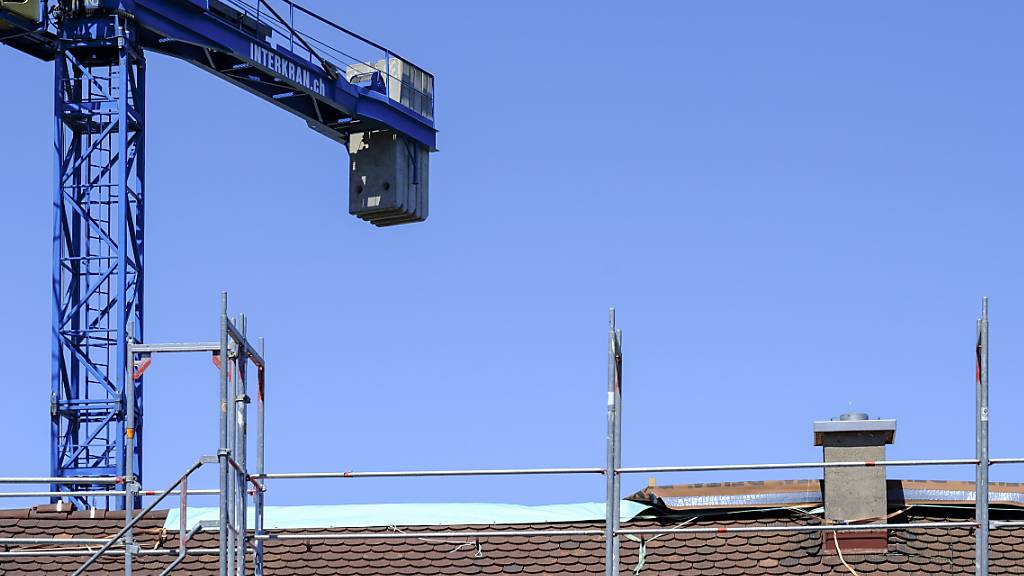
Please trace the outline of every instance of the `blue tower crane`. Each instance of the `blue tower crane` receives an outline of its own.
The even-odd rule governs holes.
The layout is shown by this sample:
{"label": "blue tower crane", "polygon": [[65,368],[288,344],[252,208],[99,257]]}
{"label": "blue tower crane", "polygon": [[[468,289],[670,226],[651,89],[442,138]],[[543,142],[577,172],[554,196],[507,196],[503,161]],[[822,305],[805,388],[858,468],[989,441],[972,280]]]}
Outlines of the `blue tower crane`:
{"label": "blue tower crane", "polygon": [[[349,147],[349,212],[380,227],[424,220],[427,216],[429,153],[435,150],[433,76],[384,47],[330,21],[291,0],[0,0],[0,43],[54,65],[54,122],[51,431],[51,476],[81,478],[81,483],[54,485],[51,490],[84,493],[105,488],[89,479],[114,475],[128,482],[142,482],[143,382],[126,356],[127,338],[144,343],[146,75],[146,53],[152,51],[185,60],[297,116],[318,132]],[[136,406],[125,406],[125,386],[135,387]],[[135,410],[136,429],[125,428],[127,410]],[[125,455],[126,437],[135,437],[133,455]],[[69,495],[68,499],[86,507],[90,498]]]}

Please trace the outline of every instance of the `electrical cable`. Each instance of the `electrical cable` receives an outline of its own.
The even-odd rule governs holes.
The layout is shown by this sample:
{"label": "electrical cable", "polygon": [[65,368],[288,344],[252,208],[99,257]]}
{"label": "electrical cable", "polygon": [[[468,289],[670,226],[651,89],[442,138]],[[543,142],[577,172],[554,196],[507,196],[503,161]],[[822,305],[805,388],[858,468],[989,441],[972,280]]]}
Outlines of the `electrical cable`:
{"label": "electrical cable", "polygon": [[841,548],[838,541],[837,530],[832,532],[834,540],[835,548],[839,558],[843,565],[855,576],[860,576],[845,560],[842,553]]}
{"label": "electrical cable", "polygon": [[[449,552],[456,552],[468,547],[475,547],[475,552],[474,557],[479,558],[483,556],[482,545],[479,539],[471,541],[462,541],[464,542],[419,537],[416,539],[426,543],[454,545],[455,547]],[[401,534],[413,535],[416,532],[408,532],[401,529],[394,525],[389,525],[388,529]]]}
{"label": "electrical cable", "polygon": [[[646,563],[647,548],[647,544],[655,540],[660,537],[667,535],[666,533],[659,533],[650,538],[639,537],[629,534],[625,535],[626,539],[639,543],[638,557],[637,564],[632,571],[635,576],[639,576]],[[699,516],[694,516],[670,528],[675,529],[681,528],[697,520]]]}

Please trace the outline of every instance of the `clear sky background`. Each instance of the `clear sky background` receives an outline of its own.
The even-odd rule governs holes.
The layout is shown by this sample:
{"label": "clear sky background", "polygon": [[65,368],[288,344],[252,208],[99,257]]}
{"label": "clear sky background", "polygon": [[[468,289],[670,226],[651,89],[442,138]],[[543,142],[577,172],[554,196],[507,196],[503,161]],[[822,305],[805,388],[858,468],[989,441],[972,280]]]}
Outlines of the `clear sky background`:
{"label": "clear sky background", "polygon": [[[1024,274],[1021,262],[1024,6],[1017,2],[401,2],[384,9],[378,3],[307,0],[311,8],[390,47],[436,74],[439,153],[431,158],[431,218],[424,224],[380,230],[347,215],[346,151],[286,113],[186,64],[156,54],[149,57],[146,337],[151,342],[215,339],[220,290],[231,292],[231,311],[249,314],[251,335],[266,335],[269,363],[267,462],[273,472],[605,465],[607,307],[617,307],[625,345],[623,461],[626,466],[819,460],[810,423],[854,409],[899,420],[891,459],[974,457],[974,330],[983,294],[992,297],[992,455],[1023,456]],[[0,54],[6,112],[0,125],[4,321],[0,334],[2,475],[48,474],[52,67],[4,47]],[[217,374],[208,357],[158,358],[146,379],[145,485],[159,489],[217,443]],[[602,500],[601,477],[272,482],[269,504],[438,501],[540,503]],[[657,476],[660,483],[819,476],[814,471]],[[890,469],[889,477],[973,479],[973,468]],[[1023,480],[1021,469],[996,467],[993,480]],[[645,486],[646,476],[624,479],[624,494]]]}

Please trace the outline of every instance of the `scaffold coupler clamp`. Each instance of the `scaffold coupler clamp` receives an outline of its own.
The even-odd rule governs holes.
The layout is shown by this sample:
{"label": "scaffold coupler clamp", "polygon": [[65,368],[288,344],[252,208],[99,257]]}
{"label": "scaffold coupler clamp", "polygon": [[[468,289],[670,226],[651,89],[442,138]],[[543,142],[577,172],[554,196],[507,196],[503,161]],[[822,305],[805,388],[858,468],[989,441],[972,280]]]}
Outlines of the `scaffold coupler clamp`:
{"label": "scaffold coupler clamp", "polygon": [[137,479],[137,476],[132,476],[123,478],[124,483],[124,487],[127,497],[137,497],[140,493],[142,491],[141,486]]}

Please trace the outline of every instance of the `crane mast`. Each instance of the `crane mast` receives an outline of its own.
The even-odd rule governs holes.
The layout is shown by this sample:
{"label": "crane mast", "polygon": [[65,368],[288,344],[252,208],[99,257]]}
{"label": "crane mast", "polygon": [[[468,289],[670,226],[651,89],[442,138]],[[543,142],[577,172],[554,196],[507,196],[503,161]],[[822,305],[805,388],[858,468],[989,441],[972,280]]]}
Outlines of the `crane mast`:
{"label": "crane mast", "polygon": [[[132,476],[132,470],[141,482],[142,460],[142,379],[129,379],[125,345],[128,337],[144,342],[143,298],[144,294],[145,108],[145,58],[132,23],[120,14],[109,12],[74,18],[59,18],[54,65],[55,154],[53,234],[51,412],[51,473],[55,476]],[[123,406],[125,385],[135,385],[136,406]],[[134,436],[132,462],[126,462],[125,437]],[[126,429],[126,410],[135,410],[136,430]],[[64,486],[69,492],[101,488],[87,484]],[[131,323],[135,334],[126,333]]]}
{"label": "crane mast", "polygon": [[[154,51],[185,60],[303,119],[312,129],[349,147],[349,213],[380,227],[422,221],[427,217],[429,153],[436,149],[433,116],[433,77],[388,49],[335,24],[290,0],[0,0],[0,43],[54,64],[54,125],[52,323],[50,402],[51,476],[81,478],[81,483],[53,485],[52,490],[70,493],[66,498],[84,508],[97,502],[87,493],[108,488],[89,478],[117,476],[129,484],[142,482],[143,382],[127,352],[127,341],[144,342],[146,51]],[[135,406],[126,406],[126,385],[134,388]],[[368,51],[370,57],[352,57],[352,45]],[[302,29],[300,19],[317,28],[317,34]],[[135,429],[127,428],[129,411],[134,411]],[[107,507],[123,507],[127,502],[114,498]]]}

